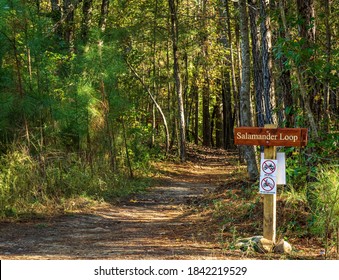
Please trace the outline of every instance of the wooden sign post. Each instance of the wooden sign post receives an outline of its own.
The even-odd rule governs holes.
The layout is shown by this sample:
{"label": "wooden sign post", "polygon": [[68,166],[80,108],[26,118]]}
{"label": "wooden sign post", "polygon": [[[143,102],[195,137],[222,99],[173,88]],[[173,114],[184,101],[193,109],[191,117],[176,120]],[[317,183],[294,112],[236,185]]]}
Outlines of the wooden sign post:
{"label": "wooden sign post", "polygon": [[[307,142],[307,128],[277,128],[277,126],[272,124],[268,124],[263,127],[240,127],[234,129],[234,143],[237,145],[257,145],[264,146],[264,159],[270,159],[275,160],[277,155],[276,152],[276,146],[294,146],[299,147],[306,146]],[[264,204],[263,233],[263,237],[274,242],[275,244],[276,234],[276,194],[264,194]]]}
{"label": "wooden sign post", "polygon": [[[268,195],[264,195],[264,204],[263,231],[263,237],[269,240],[273,241],[273,243],[275,243],[276,235],[276,194],[266,194]],[[265,146],[264,149],[264,159],[276,159],[276,147],[274,146]],[[276,128],[276,126],[271,124],[267,124],[266,123],[265,128]]]}

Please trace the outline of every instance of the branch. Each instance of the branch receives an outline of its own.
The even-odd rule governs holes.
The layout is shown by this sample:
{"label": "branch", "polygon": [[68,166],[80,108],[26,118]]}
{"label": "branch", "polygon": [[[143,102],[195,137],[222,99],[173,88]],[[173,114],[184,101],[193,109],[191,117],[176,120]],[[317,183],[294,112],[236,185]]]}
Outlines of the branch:
{"label": "branch", "polygon": [[147,92],[151,99],[154,104],[159,112],[163,120],[164,125],[165,129],[166,137],[166,153],[168,153],[169,147],[169,134],[168,127],[167,123],[166,118],[160,106],[155,99],[151,91],[147,85],[144,82],[140,76],[136,71],[135,69],[125,57],[125,61],[128,66],[133,73],[135,77],[139,80],[142,85]]}

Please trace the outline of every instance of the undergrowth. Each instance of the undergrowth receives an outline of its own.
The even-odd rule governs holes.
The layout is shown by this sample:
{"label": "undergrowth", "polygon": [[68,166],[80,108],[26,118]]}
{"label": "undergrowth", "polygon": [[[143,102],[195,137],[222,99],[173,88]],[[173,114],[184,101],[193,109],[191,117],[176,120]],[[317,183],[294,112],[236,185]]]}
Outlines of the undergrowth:
{"label": "undergrowth", "polygon": [[10,152],[0,157],[0,217],[18,217],[22,215],[47,214],[55,212],[75,210],[99,201],[113,202],[134,193],[143,191],[150,183],[143,175],[139,167],[139,174],[135,174],[134,178],[130,178],[121,171],[119,172],[113,171],[112,166],[104,159],[98,159],[94,163],[90,163],[75,154],[53,153],[35,158],[23,149]]}

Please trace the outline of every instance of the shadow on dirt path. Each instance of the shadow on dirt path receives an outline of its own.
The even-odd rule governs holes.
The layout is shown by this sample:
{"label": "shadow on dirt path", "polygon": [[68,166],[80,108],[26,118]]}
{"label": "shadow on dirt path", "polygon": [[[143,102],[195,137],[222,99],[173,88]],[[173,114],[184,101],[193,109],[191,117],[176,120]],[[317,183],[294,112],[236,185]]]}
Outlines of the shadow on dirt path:
{"label": "shadow on dirt path", "polygon": [[35,221],[0,224],[0,259],[223,259],[232,257],[223,255],[220,245],[203,230],[204,217],[189,210],[185,207],[188,202],[198,198],[206,193],[214,190],[230,174],[232,166],[229,162],[235,154],[222,151],[203,150],[198,153],[191,153],[189,162],[183,163],[170,162],[158,163],[154,166],[158,171],[157,184],[145,193],[139,194],[120,205],[100,204],[86,213],[72,214]]}

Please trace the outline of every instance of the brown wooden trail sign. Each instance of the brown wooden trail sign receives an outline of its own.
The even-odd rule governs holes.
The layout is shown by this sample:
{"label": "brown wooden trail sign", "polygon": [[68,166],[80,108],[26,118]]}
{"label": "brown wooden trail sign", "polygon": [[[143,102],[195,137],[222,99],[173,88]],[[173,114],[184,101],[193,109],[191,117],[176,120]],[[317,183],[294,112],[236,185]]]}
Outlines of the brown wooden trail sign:
{"label": "brown wooden trail sign", "polygon": [[306,146],[307,142],[307,128],[279,128],[257,127],[240,127],[234,129],[234,144],[239,145],[251,145],[268,146],[272,146],[301,147]]}
{"label": "brown wooden trail sign", "polygon": [[[268,124],[263,127],[240,127],[234,129],[234,144],[239,145],[257,145],[264,146],[264,159],[276,159],[276,146],[302,147],[307,145],[307,128],[278,128],[272,124]],[[263,232],[263,237],[274,242],[275,244],[276,234],[276,194],[264,194],[264,209]]]}

